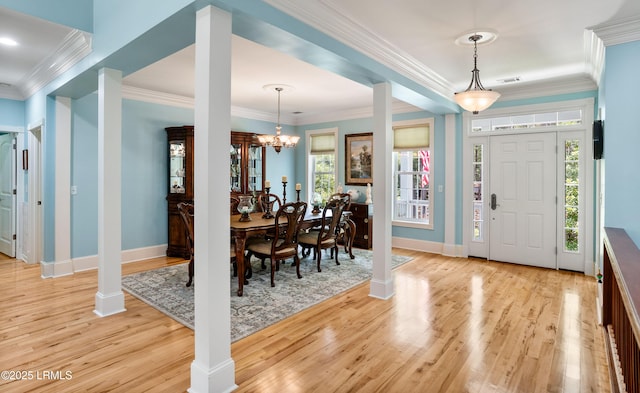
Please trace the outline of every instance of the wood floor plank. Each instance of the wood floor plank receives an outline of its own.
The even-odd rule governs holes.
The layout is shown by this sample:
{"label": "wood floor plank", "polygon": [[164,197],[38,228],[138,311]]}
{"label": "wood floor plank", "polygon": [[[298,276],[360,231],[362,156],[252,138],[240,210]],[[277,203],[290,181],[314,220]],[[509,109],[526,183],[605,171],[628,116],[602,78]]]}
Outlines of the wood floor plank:
{"label": "wood floor plank", "polygon": [[[395,295],[386,301],[369,297],[368,282],[232,344],[238,392],[474,392],[610,392],[602,329],[596,322],[596,280],[585,275],[473,259],[453,258],[394,248],[394,253],[412,256],[414,260],[394,270]],[[54,279],[41,279],[39,267],[14,260],[0,259],[0,370],[72,371],[71,380],[36,379],[17,381],[0,380],[0,392],[185,392],[189,386],[194,340],[193,332],[132,296],[125,294],[126,312],[100,319],[93,311],[98,278],[94,270]],[[177,258],[159,258],[123,265],[123,275],[185,262]]]}

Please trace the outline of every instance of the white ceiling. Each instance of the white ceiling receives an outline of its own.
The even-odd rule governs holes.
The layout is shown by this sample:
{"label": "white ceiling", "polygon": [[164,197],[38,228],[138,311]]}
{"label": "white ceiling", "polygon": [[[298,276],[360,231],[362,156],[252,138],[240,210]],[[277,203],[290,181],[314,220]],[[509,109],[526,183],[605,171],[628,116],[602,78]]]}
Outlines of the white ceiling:
{"label": "white ceiling", "polygon": [[[448,1],[402,0],[390,1],[354,0],[308,0],[301,4],[291,0],[269,0],[267,2],[350,46],[359,45],[360,40],[376,43],[375,47],[364,45],[362,51],[384,63],[385,59],[399,59],[404,63],[417,65],[427,80],[437,81],[438,94],[451,99],[454,91],[464,90],[470,81],[473,64],[473,47],[455,44],[455,40],[463,34],[479,30],[496,32],[496,42],[478,46],[478,66],[482,83],[487,87],[506,94],[528,87],[560,80],[579,80],[595,87],[599,64],[590,27],[614,24],[618,21],[640,21],[640,0],[539,0],[535,1],[493,0],[480,1],[462,0]],[[292,90],[284,92],[282,98],[283,122],[301,123],[299,119],[371,107],[372,95],[370,88],[235,35],[232,45],[232,105],[238,108],[274,114],[276,106],[276,92],[262,88],[268,84],[281,84],[293,86]],[[48,67],[74,31],[65,27],[0,8],[0,37],[10,36],[20,43],[15,47],[0,47],[0,97],[22,99],[29,95],[28,83],[36,71]],[[125,86],[193,98],[194,48],[188,47],[124,78]],[[359,34],[345,34],[339,29],[345,25]],[[518,82],[505,84],[500,80],[518,77]],[[293,112],[301,112],[297,120],[291,117]]]}

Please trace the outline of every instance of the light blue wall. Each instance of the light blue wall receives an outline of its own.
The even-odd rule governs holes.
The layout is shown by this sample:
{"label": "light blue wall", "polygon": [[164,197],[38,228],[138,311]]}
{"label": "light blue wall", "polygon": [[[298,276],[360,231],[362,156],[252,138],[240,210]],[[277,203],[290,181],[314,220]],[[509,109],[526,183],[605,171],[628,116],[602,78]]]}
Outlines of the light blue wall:
{"label": "light blue wall", "polygon": [[51,97],[46,97],[45,101],[46,105],[46,120],[42,129],[42,158],[45,165],[43,165],[42,182],[43,232],[44,230],[43,249],[43,261],[55,261],[55,166],[45,164],[55,162],[56,151],[55,150],[55,123],[56,119],[55,112],[55,98]]}
{"label": "light blue wall", "polygon": [[[122,246],[123,250],[159,245],[167,243],[167,208],[166,203],[167,187],[167,141],[165,127],[193,123],[193,110],[128,100],[123,100],[122,155]],[[72,102],[72,165],[71,184],[77,187],[77,194],[72,196],[71,219],[72,258],[97,254],[97,205],[98,191],[97,176],[98,170],[97,109],[98,105],[97,94],[92,94]]]}
{"label": "light blue wall", "polygon": [[77,188],[77,195],[72,195],[71,202],[71,257],[75,258],[97,254],[97,243],[98,231],[97,220],[98,202],[97,198],[98,192],[98,162],[97,158],[98,150],[97,124],[98,114],[98,102],[96,94],[92,94],[72,102],[71,131],[71,184]]}
{"label": "light blue wall", "polygon": [[[122,249],[126,250],[165,244],[167,240],[167,208],[166,204],[167,186],[167,139],[164,127],[193,124],[193,110],[123,99],[122,159]],[[97,134],[97,94],[91,94],[80,99],[72,100],[72,167],[71,182],[77,189],[77,194],[72,196],[71,220],[72,258],[95,255],[97,251],[97,200],[98,194],[97,175],[98,171],[97,154],[98,145]],[[267,178],[275,185],[284,174],[291,179],[295,179],[294,150],[283,150],[278,156],[270,147],[267,152]],[[232,129],[236,131],[262,133],[273,133],[275,123],[232,117]],[[227,172],[210,173],[210,181],[216,182],[223,176],[227,176]],[[283,133],[293,133],[293,127],[283,125]],[[292,192],[294,186],[288,185],[288,192]]]}
{"label": "light blue wall", "polygon": [[0,126],[15,127],[20,127],[24,128],[25,124],[25,105],[24,101],[20,101],[8,99],[0,99]]}
{"label": "light blue wall", "polygon": [[[398,114],[393,116],[393,121],[399,121],[433,117],[435,130],[434,141],[435,146],[433,167],[435,179],[432,190],[434,207],[434,228],[429,230],[393,226],[392,235],[397,237],[438,242],[444,242],[444,192],[437,192],[439,184],[444,186],[445,162],[445,127],[443,115],[436,115],[423,111],[418,112]],[[305,130],[311,130],[338,127],[338,155],[337,159],[338,177],[337,181],[344,185],[345,191],[349,189],[359,189],[364,196],[365,187],[345,185],[344,138],[346,134],[373,132],[373,118],[360,119],[321,123],[300,127],[298,132],[301,136],[301,144],[296,149],[296,163],[297,171],[296,182],[305,184],[306,176],[305,172],[306,148],[304,141]]]}
{"label": "light blue wall", "polygon": [[606,104],[604,121],[605,197],[605,226],[625,229],[636,245],[640,247],[640,203],[638,203],[640,194],[640,156],[638,152],[640,148],[640,102],[637,98],[637,89],[640,84],[640,74],[637,69],[640,62],[640,41],[606,47],[605,97]]}

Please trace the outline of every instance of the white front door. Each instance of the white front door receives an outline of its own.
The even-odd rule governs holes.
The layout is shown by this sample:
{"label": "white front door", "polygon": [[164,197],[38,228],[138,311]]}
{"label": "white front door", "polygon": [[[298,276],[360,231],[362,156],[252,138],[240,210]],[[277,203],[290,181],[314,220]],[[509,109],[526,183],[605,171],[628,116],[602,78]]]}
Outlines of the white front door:
{"label": "white front door", "polygon": [[490,151],[489,221],[490,228],[489,259],[556,269],[556,132],[542,133],[496,136],[490,137]]}
{"label": "white front door", "polygon": [[5,254],[11,257],[15,257],[15,241],[14,237],[15,231],[15,196],[14,192],[15,188],[15,157],[14,142],[15,138],[13,134],[0,135],[0,252]]}

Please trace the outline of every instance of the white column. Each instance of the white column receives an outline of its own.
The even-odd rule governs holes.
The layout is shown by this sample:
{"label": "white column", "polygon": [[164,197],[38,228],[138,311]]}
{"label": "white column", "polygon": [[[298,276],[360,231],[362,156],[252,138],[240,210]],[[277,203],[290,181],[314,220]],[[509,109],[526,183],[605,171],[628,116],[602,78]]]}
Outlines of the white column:
{"label": "white column", "polygon": [[444,218],[445,228],[443,254],[449,256],[460,256],[455,243],[456,221],[456,161],[456,129],[455,114],[449,114],[445,116],[445,178],[444,189],[445,195],[444,199],[445,219]]}
{"label": "white column", "polygon": [[227,392],[235,389],[235,365],[231,355],[230,328],[230,265],[228,251],[230,238],[229,225],[229,178],[222,169],[229,166],[231,66],[231,17],[230,13],[208,6],[196,12],[195,85],[194,176],[195,290],[195,357],[191,366],[191,386],[188,391],[193,393],[214,392]]}
{"label": "white column", "polygon": [[95,297],[95,313],[100,316],[106,316],[125,311],[124,304],[124,295],[121,289],[121,158],[122,110],[122,71],[104,68],[99,70],[98,105],[98,291]]}
{"label": "white column", "polygon": [[374,84],[373,93],[373,185],[372,189],[373,211],[373,274],[370,286],[370,296],[383,299],[387,299],[393,296],[394,292],[393,278],[391,271],[391,214],[392,192],[391,188],[392,170],[392,149],[393,141],[392,120],[391,85],[387,83]]}
{"label": "white column", "polygon": [[71,249],[70,236],[71,226],[70,222],[71,212],[71,196],[70,192],[71,182],[71,102],[69,97],[56,97],[55,106],[55,192],[55,244],[55,250],[53,276],[73,274],[73,267],[71,259]]}

